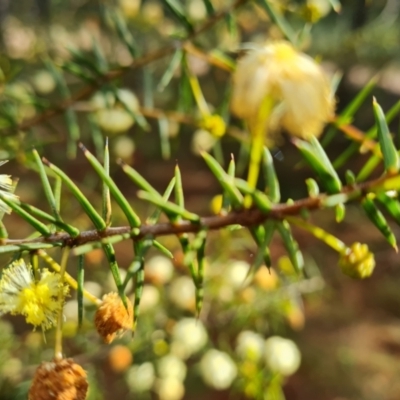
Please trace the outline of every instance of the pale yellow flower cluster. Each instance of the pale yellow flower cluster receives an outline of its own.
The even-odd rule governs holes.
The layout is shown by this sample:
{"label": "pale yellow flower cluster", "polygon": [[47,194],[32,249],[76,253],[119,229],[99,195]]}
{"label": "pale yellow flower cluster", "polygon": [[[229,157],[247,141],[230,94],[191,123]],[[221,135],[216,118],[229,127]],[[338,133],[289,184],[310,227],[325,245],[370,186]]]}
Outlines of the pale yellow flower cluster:
{"label": "pale yellow flower cluster", "polygon": [[[63,306],[63,298],[69,293],[69,287],[62,283],[60,274],[51,272],[46,269],[41,270],[39,279],[35,280],[32,268],[30,264],[26,264],[23,259],[19,259],[11,264],[8,268],[4,270],[0,282],[0,315],[7,313],[15,315],[19,314],[24,316],[27,322],[35,326],[40,326],[45,330],[53,327],[56,323]],[[59,296],[61,290],[64,296]]]}
{"label": "pale yellow flower cluster", "polygon": [[354,243],[342,253],[339,261],[339,265],[343,273],[355,279],[364,279],[370,277],[372,274],[376,265],[374,255],[375,254],[371,253],[367,245],[357,242]]}
{"label": "pale yellow flower cluster", "polygon": [[[10,200],[14,200],[18,198],[17,196],[12,193],[11,193],[13,189],[13,183],[10,175],[0,174],[0,190],[1,196],[5,198]],[[0,212],[7,213],[11,212],[9,206],[5,204],[5,202],[0,199]],[[0,161],[0,166],[4,165],[7,161]]]}
{"label": "pale yellow flower cluster", "polygon": [[295,50],[290,43],[279,41],[251,49],[238,63],[233,79],[233,91],[231,103],[232,111],[239,117],[244,119],[251,125],[256,123],[263,103],[268,98],[273,104],[273,109],[266,122],[268,130],[273,131],[283,128],[291,134],[306,139],[320,135],[324,126],[334,114],[334,101],[330,87],[322,69],[312,58]]}

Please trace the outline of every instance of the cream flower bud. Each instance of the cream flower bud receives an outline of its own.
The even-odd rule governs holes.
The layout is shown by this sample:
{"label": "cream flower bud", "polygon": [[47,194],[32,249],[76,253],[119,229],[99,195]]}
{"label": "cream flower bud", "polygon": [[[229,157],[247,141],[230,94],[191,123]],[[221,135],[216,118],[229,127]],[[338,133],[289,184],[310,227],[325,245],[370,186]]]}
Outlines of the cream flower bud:
{"label": "cream flower bud", "polygon": [[159,376],[164,379],[171,378],[178,379],[176,380],[182,381],[185,379],[187,371],[186,365],[181,359],[176,356],[172,354],[168,354],[158,360],[157,367]]}
{"label": "cream flower bud", "polygon": [[145,267],[146,274],[146,278],[150,280],[153,283],[157,285],[164,285],[172,279],[174,271],[174,267],[171,260],[169,258],[162,256],[154,256],[147,261]]}
{"label": "cream flower bud", "polygon": [[204,129],[199,129],[194,132],[194,133],[191,145],[191,149],[194,154],[199,155],[202,151],[206,151],[207,152],[212,149],[212,148],[215,144],[217,142],[217,138],[214,136],[208,131]]}
{"label": "cream flower bud", "polygon": [[245,330],[247,331],[243,331],[238,335],[236,343],[236,352],[240,358],[244,359],[248,359],[254,361],[258,361],[263,354],[264,350],[264,338],[260,335],[252,331]]}
{"label": "cream flower bud", "polygon": [[171,347],[171,351],[178,356],[184,359],[186,359],[204,347],[207,342],[208,336],[205,328],[201,321],[194,318],[184,318],[177,322],[172,331],[172,337],[173,341]]}
{"label": "cream flower bud", "polygon": [[237,375],[237,369],[236,365],[229,355],[215,349],[210,349],[205,353],[200,362],[200,369],[203,380],[209,386],[218,390],[223,390],[229,388]]}
{"label": "cream flower bud", "polygon": [[135,122],[131,114],[132,113],[139,113],[139,102],[134,93],[126,89],[119,89],[117,94],[118,99],[113,93],[108,92],[105,96],[101,93],[96,93],[91,100],[91,104],[95,112],[95,118],[98,124],[102,129],[111,133],[119,133],[127,131]]}
{"label": "cream flower bud", "polygon": [[181,309],[188,310],[194,310],[195,306],[195,287],[193,282],[191,278],[187,276],[180,276],[172,281],[171,285],[168,292],[169,298],[173,304]]}
{"label": "cream flower bud", "polygon": [[139,308],[140,312],[145,313],[153,310],[158,304],[160,300],[160,295],[159,290],[155,287],[151,285],[144,285],[143,290],[142,296],[140,302],[140,306]]}
{"label": "cream flower bud", "polygon": [[133,366],[127,371],[126,378],[127,383],[131,391],[138,393],[142,392],[146,392],[150,390],[154,383],[155,379],[155,372],[153,364],[149,362],[145,362],[145,363],[138,365]]}
{"label": "cream flower bud", "polygon": [[224,279],[226,283],[234,289],[238,289],[243,287],[247,276],[250,269],[250,265],[246,261],[238,260],[230,262],[226,269],[224,273]]}
{"label": "cream flower bud", "polygon": [[265,99],[269,98],[276,104],[268,122],[269,127],[273,130],[282,127],[291,134],[306,139],[320,135],[324,125],[332,117],[334,110],[334,103],[329,84],[320,66],[310,57],[302,53],[297,52],[288,42],[278,41],[251,50],[239,61],[233,79],[233,93],[231,103],[232,111],[239,117],[253,123],[257,120],[260,107]]}
{"label": "cream flower bud", "polygon": [[286,376],[292,375],[299,368],[301,360],[301,355],[299,349],[293,341],[277,336],[272,336],[265,341],[265,360],[267,365],[271,371],[279,373]]}
{"label": "cream flower bud", "polygon": [[185,393],[185,388],[181,380],[173,377],[168,377],[163,379],[158,380],[156,386],[156,390],[160,400],[179,400],[183,398]]}

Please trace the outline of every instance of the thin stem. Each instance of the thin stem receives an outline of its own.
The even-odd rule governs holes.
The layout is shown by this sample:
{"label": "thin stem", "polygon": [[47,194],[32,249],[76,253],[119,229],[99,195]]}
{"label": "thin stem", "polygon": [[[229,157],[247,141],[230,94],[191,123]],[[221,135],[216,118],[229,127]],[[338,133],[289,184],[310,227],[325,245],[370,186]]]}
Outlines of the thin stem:
{"label": "thin stem", "polygon": [[[61,276],[60,281],[60,287],[58,297],[59,304],[63,304],[64,300],[64,295],[63,288],[64,278],[68,260],[68,258],[70,251],[70,247],[66,247],[63,249],[61,261],[60,272],[59,272]],[[54,351],[56,359],[62,359],[62,334],[63,316],[63,312],[61,308],[58,316],[56,333],[55,336],[55,349]]]}
{"label": "thin stem", "polygon": [[315,237],[319,239],[339,253],[343,253],[347,248],[346,244],[344,243],[336,237],[321,228],[314,225],[304,220],[297,217],[287,217],[286,219],[290,224],[295,225],[299,227],[304,230],[308,231],[310,233]]}
{"label": "thin stem", "polygon": [[[254,123],[250,124],[252,138],[250,156],[250,162],[247,181],[251,189],[256,189],[259,175],[260,164],[262,157],[264,145],[264,137],[267,133],[267,123],[271,113],[274,103],[268,95],[263,101]],[[251,207],[251,196],[246,196],[244,204],[246,208]]]}
{"label": "thin stem", "polygon": [[[100,233],[96,230],[83,231],[75,238],[64,232],[59,232],[46,237],[41,237],[30,239],[4,239],[4,245],[19,245],[23,246],[27,244],[52,243],[62,244],[71,248],[93,242],[100,242],[105,239],[118,235],[130,234],[132,240],[138,240],[148,236],[155,237],[169,235],[178,235],[184,233],[195,233],[205,229],[212,230],[218,230],[233,225],[239,225],[245,227],[253,226],[261,224],[267,220],[281,220],[291,216],[299,215],[305,210],[311,211],[336,205],[338,201],[342,203],[357,199],[372,191],[381,190],[387,191],[392,190],[398,190],[400,178],[400,174],[385,176],[371,181],[344,186],[341,193],[332,195],[322,194],[315,197],[308,197],[289,203],[275,204],[267,214],[254,207],[230,212],[225,215],[215,215],[202,217],[199,221],[195,223],[185,220],[173,223],[159,223],[151,225],[142,225],[133,232],[130,226],[110,227]],[[43,250],[39,250],[38,254],[45,259],[48,257],[49,262],[53,269],[60,271],[58,265],[50,263],[54,262]],[[77,289],[77,282],[65,272],[65,280],[72,288]],[[92,301],[96,302],[100,301],[89,294]]]}

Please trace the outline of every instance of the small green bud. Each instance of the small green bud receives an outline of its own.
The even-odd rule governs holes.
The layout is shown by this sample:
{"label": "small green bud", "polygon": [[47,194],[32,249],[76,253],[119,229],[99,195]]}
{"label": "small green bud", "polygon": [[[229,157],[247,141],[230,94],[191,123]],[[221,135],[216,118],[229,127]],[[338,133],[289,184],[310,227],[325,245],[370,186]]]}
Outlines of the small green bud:
{"label": "small green bud", "polygon": [[370,252],[367,245],[356,242],[352,246],[347,248],[341,255],[339,262],[339,265],[343,273],[355,279],[363,279],[371,276],[373,271],[375,267],[375,261],[373,253]]}

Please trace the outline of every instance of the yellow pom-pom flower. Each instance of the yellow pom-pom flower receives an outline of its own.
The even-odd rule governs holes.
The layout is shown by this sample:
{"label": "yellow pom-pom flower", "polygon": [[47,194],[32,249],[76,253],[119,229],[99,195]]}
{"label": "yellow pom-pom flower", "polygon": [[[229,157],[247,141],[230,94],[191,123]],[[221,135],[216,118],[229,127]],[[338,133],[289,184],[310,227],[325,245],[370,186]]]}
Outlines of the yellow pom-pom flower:
{"label": "yellow pom-pom flower", "polygon": [[[14,315],[20,314],[24,316],[27,322],[35,326],[40,326],[45,330],[51,328],[56,324],[57,318],[63,307],[63,299],[68,293],[69,287],[62,283],[60,274],[51,272],[46,269],[41,270],[40,277],[35,280],[31,265],[26,263],[22,258],[12,263],[10,267],[4,270],[0,282],[0,315],[7,313]],[[59,295],[61,290],[63,294],[61,300]]]}
{"label": "yellow pom-pom flower", "polygon": [[371,276],[373,271],[375,267],[375,261],[373,253],[370,252],[367,245],[356,242],[351,247],[347,248],[341,256],[339,261],[339,265],[343,273],[353,278],[358,279],[363,279]]}
{"label": "yellow pom-pom flower", "polygon": [[334,113],[334,102],[330,87],[322,69],[312,58],[295,50],[290,43],[283,41],[269,43],[262,47],[256,47],[249,51],[238,63],[233,79],[233,91],[231,103],[232,110],[237,116],[246,120],[251,124],[255,124],[264,100],[268,97],[275,105],[267,121],[268,128],[275,130],[282,127],[292,135],[307,139],[320,134],[324,125]]}

